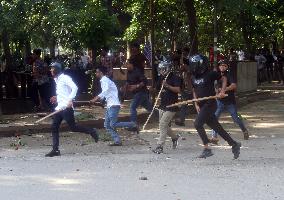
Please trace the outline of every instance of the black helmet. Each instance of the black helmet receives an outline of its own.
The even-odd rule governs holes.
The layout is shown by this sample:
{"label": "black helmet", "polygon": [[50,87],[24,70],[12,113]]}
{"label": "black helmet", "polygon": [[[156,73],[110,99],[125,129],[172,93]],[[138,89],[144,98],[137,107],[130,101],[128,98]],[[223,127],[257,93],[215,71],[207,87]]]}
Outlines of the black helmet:
{"label": "black helmet", "polygon": [[172,62],[168,61],[161,61],[158,65],[158,74],[161,75],[167,75],[170,71],[171,73],[171,71],[173,67]]}
{"label": "black helmet", "polygon": [[61,63],[57,62],[54,62],[49,65],[51,66],[49,67],[54,68],[55,74],[57,75],[61,73],[62,71],[62,67]]}
{"label": "black helmet", "polygon": [[189,70],[193,75],[198,76],[202,75],[203,74],[208,70],[209,66],[209,61],[207,57],[203,55],[199,54],[198,54],[191,56],[189,59]]}

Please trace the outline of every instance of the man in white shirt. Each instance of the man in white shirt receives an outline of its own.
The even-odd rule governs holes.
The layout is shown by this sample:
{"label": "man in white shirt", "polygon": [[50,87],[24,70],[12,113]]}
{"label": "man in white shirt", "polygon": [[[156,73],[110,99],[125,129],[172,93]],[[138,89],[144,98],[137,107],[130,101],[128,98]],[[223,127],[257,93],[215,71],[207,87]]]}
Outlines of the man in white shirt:
{"label": "man in white shirt", "polygon": [[54,115],[52,126],[53,148],[49,153],[45,155],[47,157],[60,156],[59,145],[59,128],[62,120],[65,120],[71,129],[72,132],[82,132],[90,135],[94,138],[95,142],[98,142],[98,136],[95,129],[91,129],[76,125],[74,117],[73,103],[72,102],[76,95],[78,88],[74,82],[72,81],[71,77],[62,73],[62,68],[60,63],[56,62],[50,65],[51,69],[51,74],[55,81],[56,85],[56,96],[52,96],[50,100],[52,104],[57,104],[55,110],[61,111]]}
{"label": "man in white shirt", "polygon": [[100,81],[102,92],[97,96],[93,98],[90,102],[95,103],[97,100],[101,100],[105,99],[107,104],[107,109],[106,109],[104,126],[109,134],[111,134],[112,138],[115,142],[108,145],[112,146],[120,146],[122,145],[121,140],[116,130],[116,128],[130,128],[138,133],[138,128],[135,122],[118,122],[118,116],[120,109],[120,103],[118,95],[118,91],[116,86],[115,83],[106,76],[108,70],[104,67],[98,67],[96,70],[96,77],[101,80]]}

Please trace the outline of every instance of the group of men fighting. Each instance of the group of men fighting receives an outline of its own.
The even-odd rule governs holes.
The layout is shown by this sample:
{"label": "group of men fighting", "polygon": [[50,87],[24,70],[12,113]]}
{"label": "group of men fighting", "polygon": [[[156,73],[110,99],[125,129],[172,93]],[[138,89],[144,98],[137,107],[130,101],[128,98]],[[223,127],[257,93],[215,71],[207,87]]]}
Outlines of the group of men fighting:
{"label": "group of men fighting", "polygon": [[[165,143],[167,135],[171,137],[172,141],[172,148],[177,148],[180,136],[171,130],[171,122],[179,110],[178,106],[170,107],[169,106],[178,102],[178,94],[183,92],[184,88],[183,85],[189,85],[193,99],[217,95],[218,99],[211,99],[203,101],[198,101],[194,103],[197,113],[194,125],[204,145],[204,149],[198,158],[206,158],[213,155],[208,143],[218,143],[218,134],[232,147],[233,158],[237,159],[239,157],[241,144],[233,139],[228,132],[225,131],[218,121],[218,118],[225,109],[230,112],[233,119],[240,127],[244,134],[244,140],[249,138],[248,132],[237,113],[235,98],[236,82],[229,73],[229,63],[225,60],[219,61],[219,70],[211,70],[209,61],[207,57],[199,54],[186,58],[183,64],[183,72],[187,78],[183,80],[181,76],[174,71],[174,66],[172,61],[161,61],[158,65],[158,70],[159,77],[155,88],[157,91],[161,90],[159,110],[159,125],[160,135],[156,146],[153,150],[154,153],[163,153],[163,147]],[[102,100],[106,100],[106,109],[104,126],[114,141],[109,146],[121,146],[122,142],[116,128],[125,128],[132,131],[139,132],[139,128],[137,122],[137,108],[142,105],[149,113],[153,107],[150,102],[147,86],[147,80],[144,74],[143,68],[135,66],[138,64],[131,58],[126,62],[127,72],[127,84],[121,91],[123,96],[127,93],[132,93],[133,95],[130,107],[130,122],[118,122],[118,116],[121,105],[119,95],[120,92],[115,83],[107,75],[107,68],[103,66],[96,67],[96,77],[100,80],[101,92],[89,102],[94,103]],[[62,120],[66,121],[73,132],[81,132],[90,134],[97,143],[99,139],[96,129],[90,129],[76,125],[74,118],[74,111],[72,102],[76,95],[78,88],[69,76],[64,74],[60,63],[51,63],[51,72],[56,84],[56,96],[51,98],[51,103],[57,104],[55,110],[59,111],[54,115],[52,126],[53,148],[46,156],[51,157],[60,155],[59,146],[59,127]],[[207,135],[204,128],[205,123],[212,129],[212,139],[208,139]]]}

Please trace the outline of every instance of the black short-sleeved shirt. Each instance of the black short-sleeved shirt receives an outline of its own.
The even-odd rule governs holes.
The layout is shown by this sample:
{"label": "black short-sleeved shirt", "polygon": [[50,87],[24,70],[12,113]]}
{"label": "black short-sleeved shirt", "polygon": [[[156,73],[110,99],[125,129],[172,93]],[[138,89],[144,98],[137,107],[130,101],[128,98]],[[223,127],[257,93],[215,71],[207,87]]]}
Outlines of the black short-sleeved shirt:
{"label": "black short-sleeved shirt", "polygon": [[[178,93],[175,93],[170,90],[166,88],[165,87],[162,91],[161,96],[161,101],[160,106],[159,108],[163,110],[174,112],[176,112],[180,109],[178,107],[166,108],[166,106],[171,105],[178,102]],[[166,81],[170,86],[177,87],[181,87],[182,82],[181,78],[172,73],[173,74],[170,74]],[[161,78],[159,80],[159,84],[157,85],[161,86],[163,79]]]}
{"label": "black short-sleeved shirt", "polygon": [[134,68],[136,68],[140,69],[144,71],[145,65],[145,61],[146,63],[147,59],[144,54],[140,53],[136,54],[138,55],[131,55],[129,59],[129,62],[133,64]]}
{"label": "black short-sleeved shirt", "polygon": [[[191,78],[192,86],[197,96],[197,98],[199,98],[211,96],[215,96],[216,94],[214,86],[214,82],[217,80],[220,80],[221,78],[222,77],[220,72],[212,71],[208,71],[199,77],[192,76]],[[199,106],[201,106],[205,104],[206,103],[215,102],[214,98],[213,100],[208,100],[199,102]]]}
{"label": "black short-sleeved shirt", "polygon": [[[221,102],[226,105],[232,104],[236,104],[235,95],[235,91],[234,91],[230,90],[232,91],[228,91],[225,93],[229,95],[228,96],[222,99],[220,99]],[[226,72],[222,75],[227,77],[227,87],[231,85],[232,83],[236,83],[236,79],[234,78],[233,74],[229,72]],[[222,86],[222,81],[218,81],[218,87],[221,88]]]}
{"label": "black short-sleeved shirt", "polygon": [[135,93],[142,91],[147,91],[147,79],[144,74],[142,70],[137,68],[135,68],[131,71],[127,71],[127,83],[130,85],[136,85],[142,82],[144,83],[144,86],[132,92]]}

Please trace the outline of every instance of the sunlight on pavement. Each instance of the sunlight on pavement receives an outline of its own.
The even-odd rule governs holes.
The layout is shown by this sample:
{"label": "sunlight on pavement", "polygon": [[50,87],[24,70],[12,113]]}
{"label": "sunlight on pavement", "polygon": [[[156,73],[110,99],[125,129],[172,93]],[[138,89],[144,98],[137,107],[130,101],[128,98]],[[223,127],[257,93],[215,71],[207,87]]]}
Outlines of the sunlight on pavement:
{"label": "sunlight on pavement", "polygon": [[270,123],[272,122],[268,123],[259,123],[255,125],[254,126],[254,127],[259,128],[265,128],[280,127],[284,127],[284,122],[274,123]]}
{"label": "sunlight on pavement", "polygon": [[60,178],[50,178],[52,179],[47,179],[50,184],[57,185],[73,185],[80,184],[80,181],[74,179]]}

